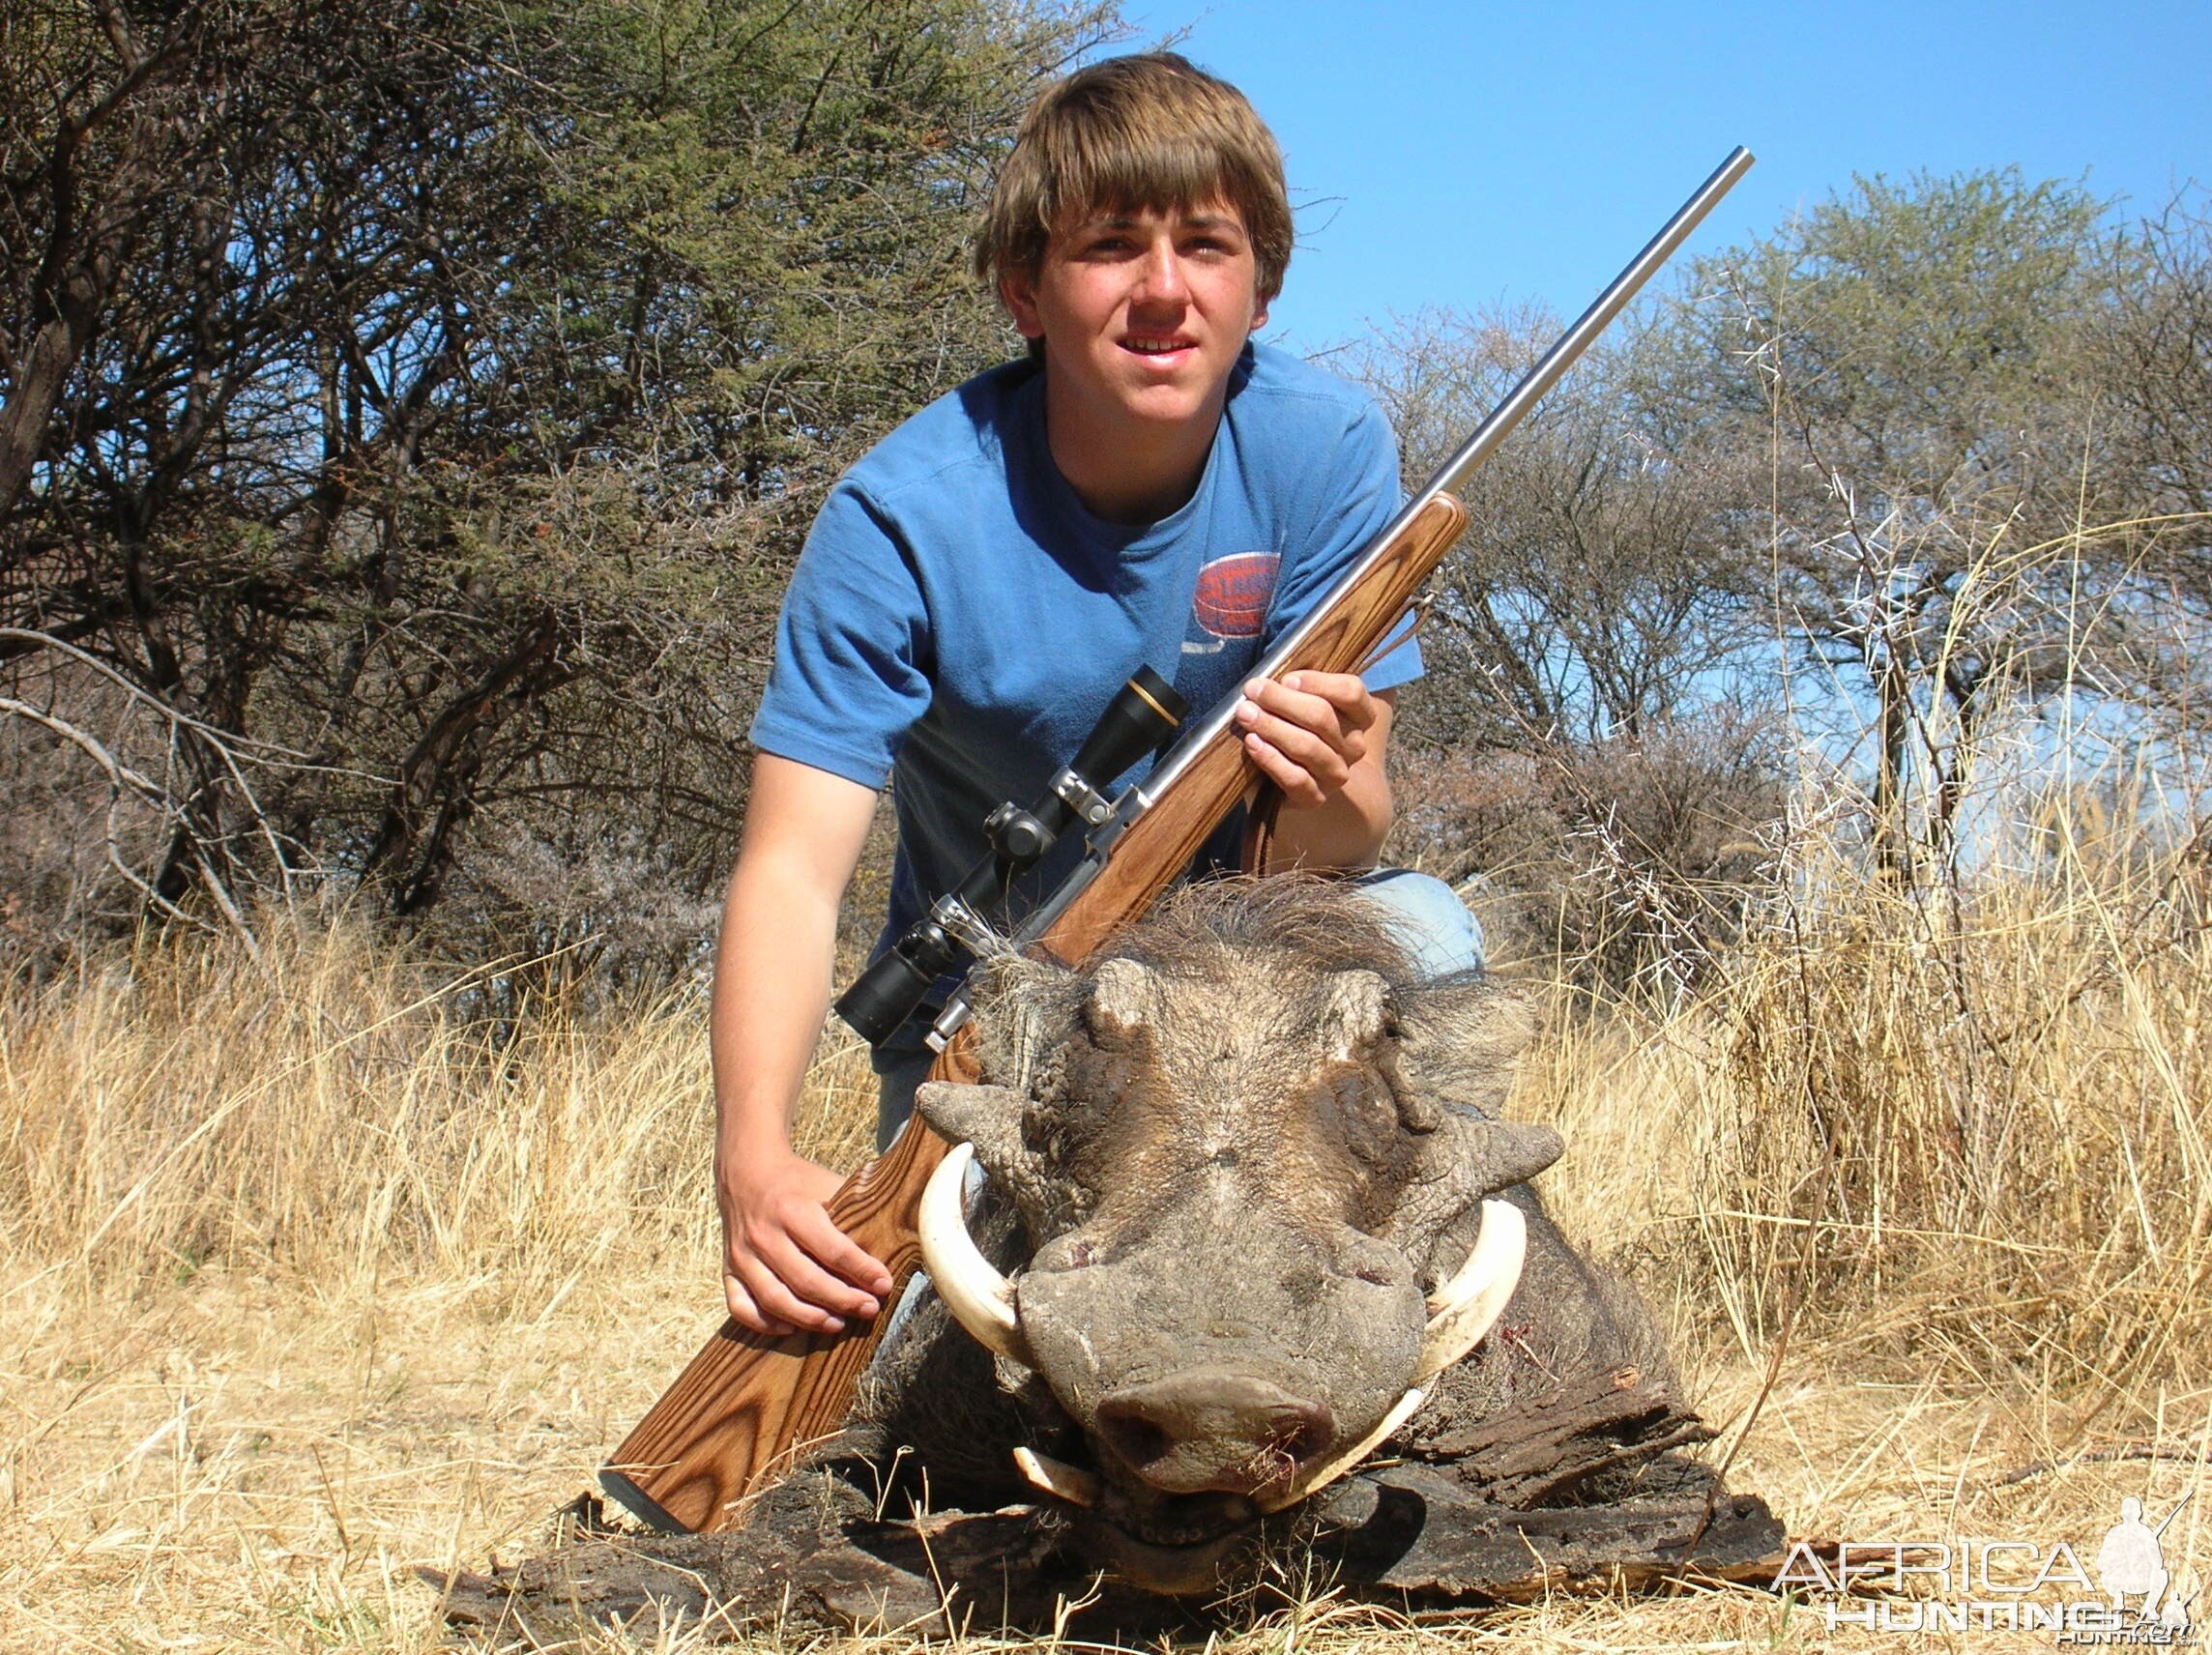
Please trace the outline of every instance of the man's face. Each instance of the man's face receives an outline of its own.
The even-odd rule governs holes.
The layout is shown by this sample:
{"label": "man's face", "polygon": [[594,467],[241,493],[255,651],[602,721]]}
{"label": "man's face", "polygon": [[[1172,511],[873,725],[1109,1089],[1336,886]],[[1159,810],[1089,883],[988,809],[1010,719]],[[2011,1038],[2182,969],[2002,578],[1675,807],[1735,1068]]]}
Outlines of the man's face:
{"label": "man's face", "polygon": [[1182,211],[1103,209],[1053,232],[1037,273],[1004,277],[1001,293],[1024,336],[1043,339],[1055,398],[1072,397],[1090,421],[1178,423],[1217,418],[1223,387],[1250,333],[1266,322],[1266,308],[1257,296],[1257,264],[1241,217],[1232,206],[1214,204]]}

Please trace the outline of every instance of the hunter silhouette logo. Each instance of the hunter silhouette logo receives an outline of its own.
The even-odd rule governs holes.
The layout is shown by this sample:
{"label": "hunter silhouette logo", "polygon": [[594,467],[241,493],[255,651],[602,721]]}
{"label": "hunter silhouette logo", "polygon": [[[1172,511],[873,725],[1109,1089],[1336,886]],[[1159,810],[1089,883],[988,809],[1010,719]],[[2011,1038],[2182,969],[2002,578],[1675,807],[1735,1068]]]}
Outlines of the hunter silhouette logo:
{"label": "hunter silhouette logo", "polygon": [[2123,1611],[2127,1597],[2139,1596],[2140,1617],[2179,1631],[2189,1627],[2188,1603],[2169,1592],[2170,1579],[2163,1555],[2162,1535],[2191,1497],[2186,1495],[2154,1529],[2142,1522],[2141,1500],[2130,1495],[2121,1502],[2120,1521],[2109,1530],[2096,1556],[2099,1581],[2115,1611]]}
{"label": "hunter silhouette logo", "polygon": [[2153,1525],[2145,1521],[2141,1499],[2128,1495],[2094,1554],[2094,1579],[2068,1541],[2046,1544],[2017,1539],[1848,1541],[1819,1552],[1804,1542],[1792,1544],[1772,1587],[1816,1598],[1828,1632],[1848,1625],[1877,1632],[1921,1633],[1997,1629],[2052,1632],[2061,1646],[2190,1647],[2200,1641],[2190,1612],[2197,1589],[2177,1582],[2163,1542],[2168,1528],[2193,1496],[2187,1494]]}

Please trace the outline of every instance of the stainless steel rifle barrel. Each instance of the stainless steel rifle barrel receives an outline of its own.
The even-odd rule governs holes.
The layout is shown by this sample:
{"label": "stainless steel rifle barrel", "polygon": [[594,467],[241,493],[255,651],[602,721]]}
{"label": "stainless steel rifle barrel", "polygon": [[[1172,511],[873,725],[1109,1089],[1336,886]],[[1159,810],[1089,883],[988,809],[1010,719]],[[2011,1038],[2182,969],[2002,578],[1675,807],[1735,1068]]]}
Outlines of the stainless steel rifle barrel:
{"label": "stainless steel rifle barrel", "polygon": [[[1751,152],[1738,145],[1722,163],[1475,429],[1459,450],[1416,492],[1338,580],[1313,604],[1306,618],[1287,631],[1253,670],[1252,677],[1274,677],[1372,563],[1435,497],[1457,488],[1497,449],[1661,267],[1755,161]],[[1180,738],[1140,787],[1147,798],[1163,793],[1205,744],[1230,724],[1237,698],[1232,695],[1203,719],[1185,726]]]}

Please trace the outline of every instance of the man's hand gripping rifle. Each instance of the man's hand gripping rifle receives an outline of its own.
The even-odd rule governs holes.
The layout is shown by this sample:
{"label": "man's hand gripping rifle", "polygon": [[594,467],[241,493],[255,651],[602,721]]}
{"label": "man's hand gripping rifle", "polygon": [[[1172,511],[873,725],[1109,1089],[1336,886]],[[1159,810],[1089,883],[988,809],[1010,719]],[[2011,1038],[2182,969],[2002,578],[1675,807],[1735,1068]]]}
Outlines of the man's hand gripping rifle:
{"label": "man's hand gripping rifle", "polygon": [[[985,825],[991,855],[839,1001],[839,1011],[873,1041],[889,1032],[963,957],[1033,946],[1072,966],[1139,915],[1182,871],[1230,810],[1261,790],[1233,725],[1234,697],[1180,732],[1150,774],[1107,806],[1098,792],[1181,718],[1159,680],[1141,674],[1130,681],[1069,769],[1029,810],[1004,804]],[[836,1432],[887,1317],[835,1335],[755,1336],[727,1321],[625,1440],[600,1477],[608,1492],[645,1520],[664,1529],[706,1530],[739,1522],[745,1496],[785,1473],[801,1452]],[[1300,622],[1275,642],[1253,675],[1277,679],[1293,671],[1356,672],[1395,628],[1467,519],[1451,491],[1479,467],[1753,163],[1738,147],[1498,406]],[[949,1147],[915,1117],[885,1154],[851,1179],[828,1205],[830,1220],[890,1271],[894,1303],[918,1262],[915,1221],[924,1186]],[[981,913],[1077,819],[1090,828],[1089,852],[1076,870],[1007,938],[983,921]],[[936,1022],[934,1079],[974,1079],[957,995]]]}

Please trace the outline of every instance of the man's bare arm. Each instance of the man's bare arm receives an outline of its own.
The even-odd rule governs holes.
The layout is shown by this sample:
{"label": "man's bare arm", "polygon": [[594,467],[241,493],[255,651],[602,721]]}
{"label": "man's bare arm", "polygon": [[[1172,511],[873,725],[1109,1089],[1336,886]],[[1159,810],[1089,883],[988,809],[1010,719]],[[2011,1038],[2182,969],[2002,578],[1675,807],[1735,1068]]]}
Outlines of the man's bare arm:
{"label": "man's bare arm", "polygon": [[739,860],[727,895],[716,957],[711,1023],[716,1110],[715,1186],[725,1234],[724,1280],[730,1314],[754,1332],[838,1331],[845,1317],[873,1315],[892,1284],[882,1265],[831,1226],[823,1205],[843,1180],[839,1175],[798,1157],[791,1146],[791,1116],[830,1003],[838,905],[860,856],[877,802],[875,792],[839,776],[764,753],[755,763]]}

